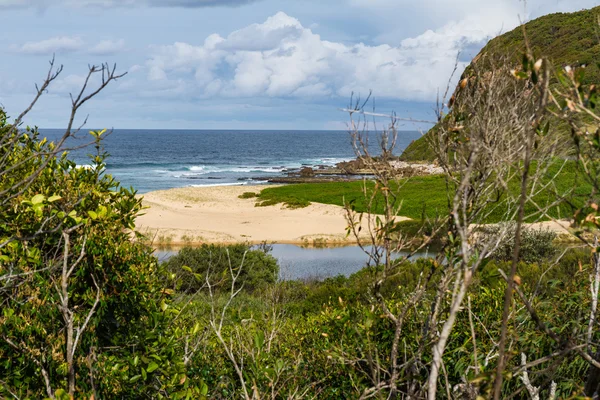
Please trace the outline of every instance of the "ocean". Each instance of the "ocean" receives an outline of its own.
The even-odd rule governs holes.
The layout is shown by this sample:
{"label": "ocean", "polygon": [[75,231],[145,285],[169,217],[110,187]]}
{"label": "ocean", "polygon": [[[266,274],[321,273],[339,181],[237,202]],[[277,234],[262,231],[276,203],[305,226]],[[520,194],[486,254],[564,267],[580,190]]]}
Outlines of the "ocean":
{"label": "ocean", "polygon": [[[339,162],[355,158],[348,132],[342,131],[265,131],[191,130],[134,130],[116,129],[102,141],[110,156],[107,161],[107,172],[113,175],[123,186],[135,188],[139,193],[186,186],[208,186],[237,185],[265,183],[251,179],[281,176],[288,170],[309,166],[314,167],[322,165],[332,166]],[[71,158],[80,166],[90,165],[88,154],[94,152],[94,148],[90,146],[71,151]],[[420,132],[400,131],[395,153],[399,154],[411,141],[420,137]],[[72,147],[80,146],[93,140],[86,130],[82,130],[75,139],[70,139],[67,144]],[[41,134],[51,140],[59,139],[64,130],[40,129]],[[375,145],[375,136],[370,139]]]}

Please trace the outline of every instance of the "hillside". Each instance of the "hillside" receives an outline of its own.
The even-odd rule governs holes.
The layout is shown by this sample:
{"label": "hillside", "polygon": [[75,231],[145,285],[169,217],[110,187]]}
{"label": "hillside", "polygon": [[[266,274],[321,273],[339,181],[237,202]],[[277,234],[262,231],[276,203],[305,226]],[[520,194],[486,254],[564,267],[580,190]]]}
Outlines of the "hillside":
{"label": "hillside", "polygon": [[[529,22],[524,27],[531,47],[535,56],[546,56],[553,64],[555,68],[561,68],[566,65],[587,65],[584,83],[591,83],[600,82],[600,46],[598,21],[600,6],[594,8],[573,13],[557,13],[544,16]],[[521,26],[511,31],[492,39],[473,60],[470,66],[466,69],[461,78],[467,76],[473,65],[483,59],[491,59],[483,56],[507,56],[515,62],[515,66],[519,64],[525,49],[523,30]],[[429,148],[428,138],[437,127],[433,127],[426,135],[410,144],[400,157],[403,161],[432,161],[434,154]]]}

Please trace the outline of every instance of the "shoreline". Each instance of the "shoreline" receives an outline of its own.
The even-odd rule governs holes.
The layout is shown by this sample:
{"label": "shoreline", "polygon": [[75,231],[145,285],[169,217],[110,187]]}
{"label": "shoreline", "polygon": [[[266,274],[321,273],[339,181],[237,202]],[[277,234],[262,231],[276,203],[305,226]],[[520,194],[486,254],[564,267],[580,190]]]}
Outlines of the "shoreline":
{"label": "shoreline", "polygon": [[[258,193],[267,187],[276,187],[282,185],[237,185],[235,186],[210,186],[177,188],[146,193],[142,195],[144,208],[136,223],[138,231],[147,236],[152,247],[159,248],[177,248],[207,244],[286,244],[307,247],[339,247],[357,245],[356,237],[347,235],[346,213],[343,207],[329,204],[315,203],[303,208],[288,208],[281,204],[263,207],[254,207],[257,201],[256,197],[242,199],[238,197],[246,192]],[[562,243],[574,240],[569,230],[567,221],[547,221],[525,225],[531,228],[537,229],[544,228],[555,232]],[[361,243],[369,243],[366,230]],[[399,216],[398,221],[411,219]]]}
{"label": "shoreline", "polygon": [[280,204],[264,207],[255,207],[256,198],[240,199],[239,196],[246,192],[259,193],[266,185],[241,185],[239,186],[216,186],[179,188],[150,192],[141,195],[145,208],[137,219],[137,230],[146,235],[153,246],[174,246],[199,245],[204,243],[219,244],[245,243],[254,244],[291,244],[305,246],[336,246],[357,244],[355,238],[346,235],[347,224],[343,207],[333,205],[314,203],[305,208],[291,209]]}

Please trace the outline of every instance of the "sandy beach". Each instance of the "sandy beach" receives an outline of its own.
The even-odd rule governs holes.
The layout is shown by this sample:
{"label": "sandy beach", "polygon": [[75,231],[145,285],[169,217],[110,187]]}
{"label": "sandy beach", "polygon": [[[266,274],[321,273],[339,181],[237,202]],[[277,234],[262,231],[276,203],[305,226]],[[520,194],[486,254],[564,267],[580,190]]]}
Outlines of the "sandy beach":
{"label": "sandy beach", "polygon": [[245,192],[258,192],[266,186],[218,186],[216,187],[188,187],[147,193],[143,195],[143,203],[147,208],[137,220],[137,229],[152,238],[155,244],[167,244],[178,245],[194,243],[234,243],[239,242],[260,243],[264,241],[273,243],[308,244],[316,242],[331,244],[353,243],[353,238],[345,236],[347,225],[343,208],[338,206],[314,203],[303,209],[289,209],[281,205],[262,207],[255,207],[256,199],[241,199],[237,197]]}
{"label": "sandy beach", "polygon": [[[330,245],[354,243],[354,237],[345,235],[347,225],[344,208],[338,206],[316,203],[304,208],[290,209],[280,204],[266,207],[255,207],[256,199],[240,199],[238,196],[245,192],[259,193],[266,186],[217,186],[213,187],[190,187],[151,192],[143,195],[143,203],[146,208],[137,220],[137,229],[147,235],[155,245],[178,245],[208,243],[236,243],[245,242],[254,244],[263,242],[297,244],[326,244]],[[568,232],[568,221],[550,221],[527,225],[536,229],[549,229],[560,235]],[[397,217],[397,221],[409,218]]]}

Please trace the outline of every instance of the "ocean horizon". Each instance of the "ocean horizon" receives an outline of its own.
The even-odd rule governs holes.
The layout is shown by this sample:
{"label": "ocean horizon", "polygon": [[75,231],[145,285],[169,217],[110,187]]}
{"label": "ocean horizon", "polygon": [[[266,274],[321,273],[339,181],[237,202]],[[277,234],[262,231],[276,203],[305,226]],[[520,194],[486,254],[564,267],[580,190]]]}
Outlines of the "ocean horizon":
{"label": "ocean horizon", "polygon": [[[135,188],[139,193],[181,187],[201,187],[258,184],[265,183],[267,178],[282,176],[288,171],[305,167],[333,166],[340,162],[356,158],[348,131],[314,130],[186,130],[164,129],[115,129],[103,141],[105,149],[109,154],[106,171],[117,179],[123,186]],[[417,131],[400,131],[394,154],[399,154],[415,139],[422,135]],[[84,167],[90,164],[89,154],[95,151],[92,146],[71,150],[70,157],[80,166]],[[67,147],[78,147],[91,142],[90,129],[82,130],[67,142]],[[40,129],[41,135],[56,141],[65,131],[58,129]],[[371,133],[371,143],[375,144],[377,133]],[[372,153],[379,154],[374,144]]]}

